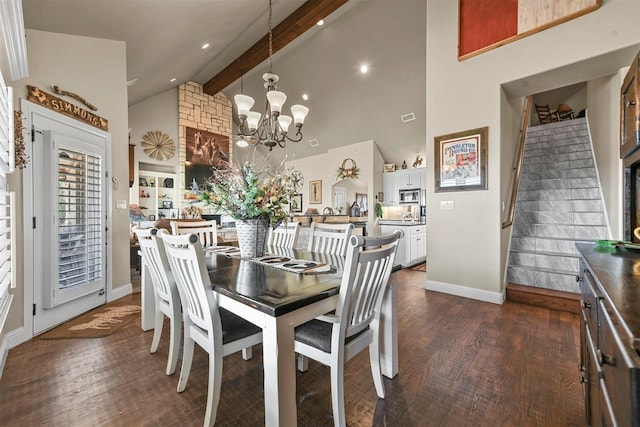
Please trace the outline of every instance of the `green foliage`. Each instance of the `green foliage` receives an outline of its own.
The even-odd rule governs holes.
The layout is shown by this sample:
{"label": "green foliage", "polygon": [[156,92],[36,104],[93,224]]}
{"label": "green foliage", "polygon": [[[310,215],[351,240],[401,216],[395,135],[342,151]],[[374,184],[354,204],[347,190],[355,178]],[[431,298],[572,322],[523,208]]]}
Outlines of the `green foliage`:
{"label": "green foliage", "polygon": [[199,198],[217,209],[224,212],[237,220],[241,220],[265,218],[270,220],[271,224],[276,224],[289,217],[289,204],[294,195],[300,192],[303,182],[302,173],[292,168],[277,170],[266,167],[259,173],[254,170],[254,165],[246,162],[242,167],[233,169],[217,169],[206,185],[207,189],[200,194]]}

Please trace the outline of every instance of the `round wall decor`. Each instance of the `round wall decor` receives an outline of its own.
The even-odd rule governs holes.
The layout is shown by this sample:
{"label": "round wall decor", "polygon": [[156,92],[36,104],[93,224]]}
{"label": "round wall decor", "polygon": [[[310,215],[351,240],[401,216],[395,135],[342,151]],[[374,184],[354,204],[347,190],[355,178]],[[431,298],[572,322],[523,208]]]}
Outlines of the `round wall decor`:
{"label": "round wall decor", "polygon": [[167,160],[174,156],[175,150],[175,145],[172,139],[171,139],[165,134],[159,131],[151,131],[144,135],[142,142],[142,146],[145,153],[155,160]]}

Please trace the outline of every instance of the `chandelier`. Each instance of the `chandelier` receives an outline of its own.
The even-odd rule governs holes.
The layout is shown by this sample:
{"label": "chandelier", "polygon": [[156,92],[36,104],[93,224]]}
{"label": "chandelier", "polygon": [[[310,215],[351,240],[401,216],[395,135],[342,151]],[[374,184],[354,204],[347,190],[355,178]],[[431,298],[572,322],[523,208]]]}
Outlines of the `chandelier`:
{"label": "chandelier", "polygon": [[[279,76],[272,72],[272,56],[273,52],[272,41],[272,7],[271,0],[269,0],[268,34],[269,52],[269,72],[263,74],[264,86],[267,91],[266,96],[267,100],[263,114],[251,110],[255,102],[253,98],[242,93],[234,96],[240,123],[238,128],[240,140],[236,144],[241,147],[247,147],[250,141],[253,145],[261,143],[271,150],[277,145],[283,149],[286,145],[286,140],[297,142],[303,138],[301,131],[305,118],[310,110],[305,106],[296,104],[291,107],[292,117],[281,113],[283,105],[288,97],[285,93],[277,90],[276,84],[279,80]],[[287,133],[292,121],[296,128],[295,136],[291,137]],[[243,91],[241,77],[241,92]]]}

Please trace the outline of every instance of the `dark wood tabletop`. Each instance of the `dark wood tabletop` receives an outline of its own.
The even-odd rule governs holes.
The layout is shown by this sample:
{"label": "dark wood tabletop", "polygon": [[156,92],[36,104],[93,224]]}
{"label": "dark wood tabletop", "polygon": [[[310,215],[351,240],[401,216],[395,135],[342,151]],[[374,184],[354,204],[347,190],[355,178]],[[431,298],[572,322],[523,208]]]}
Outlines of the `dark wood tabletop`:
{"label": "dark wood tabletop", "polygon": [[[286,250],[279,255],[298,259],[311,260],[328,264],[334,266],[333,272],[312,274],[294,273],[288,271],[226,255],[210,253],[205,253],[205,258],[211,281],[215,291],[255,308],[271,316],[279,316],[320,300],[330,297],[338,293],[342,274],[343,257],[298,250]],[[269,253],[277,253],[273,248]]]}
{"label": "dark wood tabletop", "polygon": [[592,271],[592,275],[596,276],[607,293],[611,303],[618,312],[619,316],[624,319],[632,335],[631,337],[637,348],[640,341],[640,254],[621,247],[602,247],[592,243],[577,243],[576,246]]}

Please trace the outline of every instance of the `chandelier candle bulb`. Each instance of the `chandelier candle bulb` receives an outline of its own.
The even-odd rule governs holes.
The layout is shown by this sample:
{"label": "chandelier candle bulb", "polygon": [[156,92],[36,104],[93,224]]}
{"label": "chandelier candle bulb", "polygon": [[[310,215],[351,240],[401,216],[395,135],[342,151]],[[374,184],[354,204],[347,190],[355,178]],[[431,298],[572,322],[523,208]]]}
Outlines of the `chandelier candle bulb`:
{"label": "chandelier candle bulb", "polygon": [[261,119],[261,114],[257,112],[249,111],[247,118],[247,124],[249,128],[250,131],[253,132],[257,129]]}
{"label": "chandelier candle bulb", "polygon": [[288,129],[292,121],[292,117],[291,117],[287,115],[280,115],[278,119],[279,124],[281,128],[284,133],[288,132]]}
{"label": "chandelier candle bulb", "polygon": [[302,125],[304,122],[304,120],[307,115],[309,111],[310,110],[306,107],[302,105],[298,104],[291,106],[291,111],[294,119],[294,123],[297,125]]}
{"label": "chandelier candle bulb", "polygon": [[238,116],[246,118],[255,102],[253,98],[247,95],[242,94],[238,94],[234,96],[237,107],[238,112]]}
{"label": "chandelier candle bulb", "polygon": [[266,96],[269,102],[271,109],[272,114],[279,113],[281,112],[283,104],[286,102],[287,97],[285,93],[280,91],[270,90],[272,91],[267,92]]}

